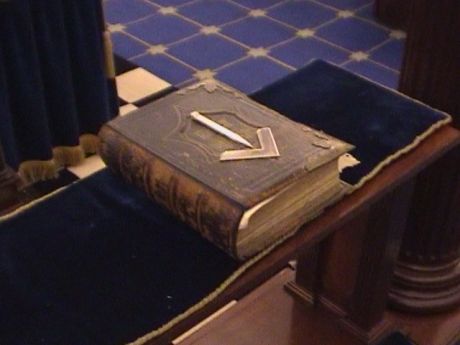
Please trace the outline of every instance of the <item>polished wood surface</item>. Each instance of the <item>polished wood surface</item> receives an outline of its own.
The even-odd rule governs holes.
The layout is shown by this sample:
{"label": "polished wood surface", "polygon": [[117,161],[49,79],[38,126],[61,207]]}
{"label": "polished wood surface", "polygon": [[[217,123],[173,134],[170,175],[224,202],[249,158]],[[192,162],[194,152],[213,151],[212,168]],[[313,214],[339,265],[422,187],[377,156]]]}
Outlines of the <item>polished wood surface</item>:
{"label": "polished wood surface", "polygon": [[401,330],[411,338],[416,345],[456,345],[460,344],[460,306],[459,308],[443,313],[416,315],[413,313],[407,313],[390,310],[387,311],[386,318],[399,325]]}
{"label": "polished wood surface", "polygon": [[460,98],[458,94],[460,87],[459,73],[460,69],[460,46],[459,42],[460,32],[460,2],[456,0],[415,0],[411,5],[406,44],[405,55],[402,68],[399,88],[401,92],[420,100],[425,103],[450,113],[454,118],[454,126],[460,128]]}
{"label": "polished wood surface", "polygon": [[393,190],[414,178],[418,173],[452,148],[460,144],[460,136],[459,132],[449,127],[444,127],[425,140],[415,149],[402,157],[382,170],[380,174],[360,189],[328,209],[319,217],[305,225],[297,234],[283,243],[252,267],[243,275],[232,284],[217,298],[204,307],[176,325],[172,329],[150,342],[150,344],[169,344],[172,340],[204,318],[232,300],[240,298],[261,284],[285,266],[288,261],[294,259],[308,248],[312,248],[336,231],[340,230],[342,226],[353,219],[359,214]]}
{"label": "polished wood surface", "polygon": [[[335,314],[345,328],[364,344],[375,344],[393,331],[396,327],[383,318],[386,305],[393,270],[397,255],[402,233],[405,227],[405,222],[413,187],[413,181],[408,181],[387,194],[345,224],[335,233],[324,241],[325,245],[321,243],[317,260],[311,260],[311,257],[299,257],[295,284],[289,285],[291,291],[307,301],[313,300],[313,304],[321,304]],[[318,268],[312,276],[312,265],[316,261]]]}
{"label": "polished wood surface", "polygon": [[[294,279],[294,272],[289,269],[285,269],[242,299],[231,309],[197,331],[184,340],[180,345],[214,345],[218,344],[233,345],[252,345],[256,344],[271,345],[346,345],[357,345],[362,343],[351,337],[337,320],[326,310],[319,310],[299,302],[284,290],[283,286]],[[416,316],[409,314],[388,310],[385,315],[385,319],[399,326],[402,332],[416,345],[455,345],[460,339],[460,308],[451,312],[444,314]]]}
{"label": "polished wood surface", "polygon": [[256,344],[271,345],[317,345],[338,344],[337,339],[341,344],[356,345],[361,344],[355,340],[324,310],[319,312],[307,305],[300,303],[283,289],[284,285],[294,278],[294,272],[290,269],[285,269],[237,303],[233,308],[179,344],[184,345],[214,345],[218,344],[233,345],[252,345]]}

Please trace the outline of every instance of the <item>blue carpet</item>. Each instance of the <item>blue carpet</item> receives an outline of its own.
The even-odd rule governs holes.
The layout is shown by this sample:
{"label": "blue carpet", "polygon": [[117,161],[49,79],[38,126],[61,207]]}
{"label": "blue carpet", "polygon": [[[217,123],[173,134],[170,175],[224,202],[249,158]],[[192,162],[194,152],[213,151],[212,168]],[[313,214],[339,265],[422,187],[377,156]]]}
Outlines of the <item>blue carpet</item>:
{"label": "blue carpet", "polygon": [[397,87],[404,43],[405,33],[392,30],[376,22],[372,14],[372,0],[153,0],[105,0],[105,15],[113,36],[115,53],[135,63],[179,87],[194,81],[212,76],[246,93],[252,93],[302,67],[313,59],[323,59],[392,88]]}

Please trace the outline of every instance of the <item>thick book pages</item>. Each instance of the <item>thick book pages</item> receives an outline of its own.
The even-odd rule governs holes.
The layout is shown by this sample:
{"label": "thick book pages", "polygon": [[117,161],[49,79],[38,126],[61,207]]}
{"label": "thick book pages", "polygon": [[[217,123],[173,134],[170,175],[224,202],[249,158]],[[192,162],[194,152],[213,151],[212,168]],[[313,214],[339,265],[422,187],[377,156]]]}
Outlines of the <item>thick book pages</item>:
{"label": "thick book pages", "polygon": [[295,122],[255,102],[231,88],[215,81],[209,81],[196,84],[178,91],[146,106],[126,116],[114,119],[101,129],[101,156],[109,168],[120,174],[128,181],[142,188],[152,199],[161,204],[212,242],[238,259],[246,259],[285,235],[292,232],[306,221],[319,213],[342,194],[337,164],[339,156],[351,149],[350,145],[313,129]]}

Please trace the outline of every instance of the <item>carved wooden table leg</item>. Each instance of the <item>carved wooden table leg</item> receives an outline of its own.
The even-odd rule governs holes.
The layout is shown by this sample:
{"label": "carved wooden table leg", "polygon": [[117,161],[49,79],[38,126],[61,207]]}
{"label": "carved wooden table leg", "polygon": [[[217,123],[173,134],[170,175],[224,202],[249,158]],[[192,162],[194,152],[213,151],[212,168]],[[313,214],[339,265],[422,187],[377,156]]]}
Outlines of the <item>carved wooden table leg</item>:
{"label": "carved wooden table leg", "polygon": [[394,266],[398,253],[400,241],[409,207],[414,182],[407,182],[371,205],[364,211],[347,223],[331,237],[299,258],[295,282],[288,284],[287,289],[308,303],[313,303],[318,307],[324,307],[341,319],[341,325],[363,344],[375,344],[395,328],[383,319]]}
{"label": "carved wooden table leg", "polygon": [[459,146],[420,174],[417,180],[413,200],[397,266],[392,290],[390,296],[391,304],[398,309],[419,312],[427,312],[440,311],[453,308],[460,303],[460,148]]}
{"label": "carved wooden table leg", "polygon": [[460,68],[460,46],[459,42],[460,32],[460,2],[456,0],[416,0],[411,6],[406,45],[406,50],[402,68],[399,90],[404,93],[451,114],[454,118],[454,126],[460,129],[460,98],[457,93],[460,88],[459,72]]}
{"label": "carved wooden table leg", "polygon": [[11,206],[17,202],[19,179],[16,173],[6,164],[3,153],[3,150],[0,143],[0,212],[5,209]]}

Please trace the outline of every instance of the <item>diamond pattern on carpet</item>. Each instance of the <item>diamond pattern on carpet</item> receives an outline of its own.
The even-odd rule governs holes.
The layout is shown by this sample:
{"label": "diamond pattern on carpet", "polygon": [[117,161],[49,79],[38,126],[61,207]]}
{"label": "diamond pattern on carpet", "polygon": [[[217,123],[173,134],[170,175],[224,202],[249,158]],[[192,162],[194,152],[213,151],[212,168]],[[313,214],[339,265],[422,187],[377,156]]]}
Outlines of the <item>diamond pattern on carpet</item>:
{"label": "diamond pattern on carpet", "polygon": [[397,86],[405,39],[404,33],[392,30],[376,22],[372,13],[372,0],[104,0],[106,18],[113,35],[115,53],[139,65],[176,86],[180,87],[207,76],[213,76],[247,93],[255,91],[289,72],[301,68],[313,59],[323,59],[346,68],[393,89]]}

